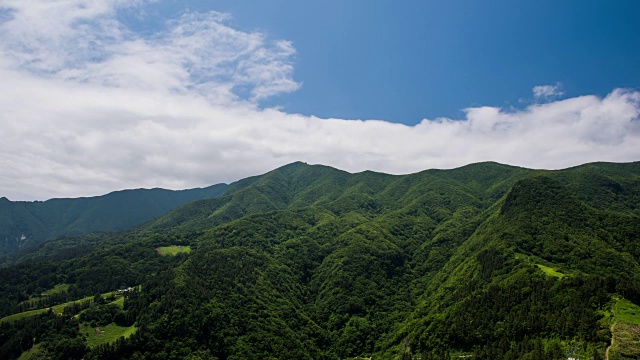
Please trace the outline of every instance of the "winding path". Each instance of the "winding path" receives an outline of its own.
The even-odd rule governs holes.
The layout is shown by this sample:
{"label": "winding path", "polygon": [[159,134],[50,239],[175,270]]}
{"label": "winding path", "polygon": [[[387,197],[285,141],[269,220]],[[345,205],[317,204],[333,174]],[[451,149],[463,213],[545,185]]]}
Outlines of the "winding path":
{"label": "winding path", "polygon": [[612,324],[610,330],[611,328],[611,336],[612,336],[611,340],[611,344],[606,349],[606,360],[609,360],[609,352],[611,347],[613,346],[615,337],[614,336],[614,330],[615,324]]}

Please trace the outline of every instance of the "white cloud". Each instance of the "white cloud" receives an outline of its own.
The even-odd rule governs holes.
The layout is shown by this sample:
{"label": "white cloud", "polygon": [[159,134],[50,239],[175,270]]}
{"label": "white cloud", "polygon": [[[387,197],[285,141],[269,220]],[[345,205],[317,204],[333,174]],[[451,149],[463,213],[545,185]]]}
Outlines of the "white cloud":
{"label": "white cloud", "polygon": [[[431,168],[448,168],[485,160],[538,168],[559,168],[592,161],[640,161],[640,92],[616,89],[604,98],[586,96],[532,105],[522,110],[506,112],[494,107],[467,108],[465,119],[426,119],[414,127],[380,121],[353,121],[288,114],[276,109],[258,109],[256,100],[297,89],[298,83],[292,79],[293,45],[285,41],[270,42],[263,34],[243,32],[225,25],[226,15],[189,13],[167,25],[167,30],[145,37],[131,32],[116,20],[115,13],[129,2],[100,0],[0,1],[2,7],[12,9],[11,16],[0,25],[0,112],[0,195],[16,199],[95,195],[118,189],[144,187],[187,188],[237,180],[296,160],[325,164],[352,171],[373,170],[392,173],[406,173]],[[60,19],[47,24],[51,12]],[[237,96],[239,87],[245,91],[245,97]],[[37,27],[45,17],[43,28]]]}
{"label": "white cloud", "polygon": [[536,86],[532,89],[534,96],[537,100],[542,100],[540,99],[546,100],[553,99],[563,95],[562,86],[559,82],[554,85],[546,85]]}
{"label": "white cloud", "polygon": [[97,0],[2,0],[0,6],[11,16],[0,25],[0,44],[4,60],[12,61],[15,68],[45,77],[126,89],[138,88],[149,91],[166,91],[180,93],[194,92],[207,97],[211,101],[225,104],[241,99],[236,96],[236,90],[241,90],[249,95],[245,100],[254,101],[278,94],[294,91],[300,86],[291,76],[293,71],[291,58],[296,52],[288,41],[268,42],[262,33],[238,31],[226,25],[228,15],[216,12],[183,14],[180,18],[167,23],[167,29],[146,37],[133,33],[117,20],[116,14],[120,10],[132,11],[149,1]]}

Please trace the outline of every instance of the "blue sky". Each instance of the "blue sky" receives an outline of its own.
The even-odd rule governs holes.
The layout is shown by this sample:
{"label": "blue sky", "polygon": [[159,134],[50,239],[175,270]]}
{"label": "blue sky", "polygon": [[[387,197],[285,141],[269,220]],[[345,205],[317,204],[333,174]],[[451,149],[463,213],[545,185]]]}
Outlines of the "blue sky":
{"label": "blue sky", "polygon": [[491,1],[288,1],[70,0],[0,0],[0,144],[0,195],[15,200],[25,200],[98,195],[125,188],[156,187],[181,189],[235,181],[296,161],[324,164],[352,172],[370,170],[400,175],[432,168],[452,168],[484,160],[533,168],[557,169],[595,161],[627,162],[640,160],[640,3],[636,1]]}
{"label": "blue sky", "polygon": [[461,117],[464,107],[492,106],[521,108],[533,101],[531,87],[559,83],[566,97],[590,94],[604,96],[615,88],[637,88],[640,84],[640,1],[516,1],[501,0],[488,2],[470,1],[378,1],[356,0],[296,1],[292,0],[260,1],[235,0],[211,1],[183,1],[163,1],[150,6],[143,21],[129,14],[128,24],[149,31],[162,25],[161,19],[174,17],[188,9],[195,11],[215,10],[230,13],[234,27],[248,31],[261,31],[269,38],[290,40],[296,49],[294,79],[302,84],[299,90],[261,101],[263,106],[281,106],[287,112],[348,119],[378,119],[414,125],[425,118]]}

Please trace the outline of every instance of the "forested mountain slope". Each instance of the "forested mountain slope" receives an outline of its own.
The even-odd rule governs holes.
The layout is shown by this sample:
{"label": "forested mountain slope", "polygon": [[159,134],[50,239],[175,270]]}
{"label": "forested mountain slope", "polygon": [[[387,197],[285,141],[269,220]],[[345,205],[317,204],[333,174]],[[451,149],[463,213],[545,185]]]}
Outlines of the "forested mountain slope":
{"label": "forested mountain slope", "polygon": [[159,189],[142,189],[118,191],[101,196],[82,198],[63,198],[31,202],[19,201],[13,202],[4,197],[0,199],[0,255],[11,253],[25,247],[34,245],[59,236],[75,236],[92,232],[119,230],[141,224],[185,203],[195,200],[218,197],[227,188],[225,183],[207,187],[178,191]]}
{"label": "forested mountain slope", "polygon": [[493,163],[475,164],[453,170],[429,170],[411,175],[397,176],[367,171],[355,174],[320,165],[310,165],[298,162],[280,168],[263,175],[242,180],[229,186],[224,195],[217,199],[198,201],[177,209],[156,219],[147,225],[147,229],[160,231],[164,229],[185,230],[207,229],[242,217],[271,211],[300,209],[310,206],[327,208],[339,213],[352,211],[367,207],[378,215],[410,206],[416,207],[421,202],[436,212],[446,208],[450,211],[461,204],[474,204],[482,207],[495,201],[518,179],[526,176],[532,171]]}
{"label": "forested mountain slope", "polygon": [[[429,170],[409,175],[395,176],[369,172],[351,174],[328,167],[296,163],[232,184],[221,198],[191,202],[151,221],[134,231],[96,241],[88,236],[69,244],[69,239],[51,241],[28,261],[0,270],[0,310],[3,316],[24,310],[37,296],[44,307],[55,299],[39,295],[49,289],[67,288],[56,296],[67,301],[140,284],[142,289],[128,294],[121,307],[95,303],[66,316],[36,315],[12,322],[0,322],[0,357],[16,357],[29,349],[40,357],[180,359],[242,359],[253,358],[340,359],[367,356],[388,359],[444,359],[471,355],[478,359],[530,359],[603,358],[611,339],[611,324],[628,332],[617,340],[621,357],[638,358],[633,340],[640,321],[617,310],[620,301],[630,308],[640,303],[640,164],[590,164],[559,171],[530,170],[491,163],[475,164],[452,170]],[[112,325],[136,330],[126,339],[97,346],[74,329]],[[78,256],[47,257],[56,245],[101,244]],[[190,246],[192,252],[171,257],[159,256],[155,248],[172,245]],[[63,335],[53,335],[55,326],[67,328]]]}

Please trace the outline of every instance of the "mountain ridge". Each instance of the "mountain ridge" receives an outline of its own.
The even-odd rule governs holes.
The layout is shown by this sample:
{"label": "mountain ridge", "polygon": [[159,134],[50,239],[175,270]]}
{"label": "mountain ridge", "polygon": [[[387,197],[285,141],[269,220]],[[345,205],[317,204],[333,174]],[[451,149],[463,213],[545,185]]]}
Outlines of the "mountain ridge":
{"label": "mountain ridge", "polygon": [[99,231],[113,231],[126,229],[143,223],[173,208],[196,199],[218,197],[226,188],[227,184],[218,184],[207,187],[182,190],[169,190],[157,188],[149,189],[130,189],[116,191],[100,196],[73,198],[56,198],[43,201],[11,201],[7,199],[0,202],[0,254],[12,253],[27,246],[31,246],[56,237],[79,235]]}
{"label": "mountain ridge", "polygon": [[[631,358],[640,357],[633,344],[634,329],[640,330],[640,318],[620,316],[619,303],[634,309],[640,302],[640,163],[586,165],[565,170],[534,170],[493,163],[480,163],[454,170],[429,170],[407,175],[391,175],[367,172],[352,174],[329,167],[296,163],[240,182],[216,198],[187,203],[128,231],[119,234],[51,240],[41,248],[0,271],[0,314],[8,315],[29,307],[35,296],[59,287],[67,290],[57,296],[66,301],[138,285],[143,289],[125,297],[122,308],[97,303],[80,312],[80,318],[28,318],[0,328],[0,355],[18,356],[36,343],[51,354],[72,354],[61,345],[73,340],[78,356],[93,359],[126,358],[181,358],[228,359],[263,358],[338,359],[361,357],[392,359],[444,359],[470,355],[478,359],[531,359],[602,358],[613,336],[617,337],[612,352]],[[112,325],[138,329],[128,338],[88,349],[73,329]],[[69,326],[64,339],[30,333],[32,328],[43,329],[61,322]],[[162,256],[154,249],[174,246],[190,249],[173,257]],[[48,305],[52,297],[37,300]],[[91,320],[90,314],[108,314]]]}

